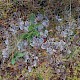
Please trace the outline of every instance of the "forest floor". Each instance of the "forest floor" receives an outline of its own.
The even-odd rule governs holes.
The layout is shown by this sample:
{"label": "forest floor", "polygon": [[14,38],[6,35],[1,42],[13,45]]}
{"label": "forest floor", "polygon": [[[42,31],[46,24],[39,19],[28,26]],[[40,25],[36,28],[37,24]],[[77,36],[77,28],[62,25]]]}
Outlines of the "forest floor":
{"label": "forest floor", "polygon": [[80,80],[80,1],[78,0],[0,0],[0,80]]}

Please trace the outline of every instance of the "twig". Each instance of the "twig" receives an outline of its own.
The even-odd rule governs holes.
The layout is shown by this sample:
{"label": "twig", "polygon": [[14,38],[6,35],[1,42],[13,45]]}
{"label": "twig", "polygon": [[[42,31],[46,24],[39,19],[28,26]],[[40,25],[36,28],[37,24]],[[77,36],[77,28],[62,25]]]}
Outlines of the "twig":
{"label": "twig", "polygon": [[70,1],[70,19],[71,17],[71,0]]}
{"label": "twig", "polygon": [[71,10],[71,0],[70,1],[70,12],[69,17],[70,15],[69,20],[70,18],[69,25],[70,27],[71,25],[71,13],[72,15]]}

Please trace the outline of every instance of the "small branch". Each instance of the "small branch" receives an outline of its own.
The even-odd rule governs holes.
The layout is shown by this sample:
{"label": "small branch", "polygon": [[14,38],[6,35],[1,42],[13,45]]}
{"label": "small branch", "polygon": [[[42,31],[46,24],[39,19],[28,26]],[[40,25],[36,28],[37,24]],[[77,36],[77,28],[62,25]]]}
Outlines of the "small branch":
{"label": "small branch", "polygon": [[71,0],[70,1],[70,19],[71,17]]}
{"label": "small branch", "polygon": [[71,26],[71,13],[72,15],[71,10],[71,0],[70,1],[70,9],[69,20],[69,26]]}

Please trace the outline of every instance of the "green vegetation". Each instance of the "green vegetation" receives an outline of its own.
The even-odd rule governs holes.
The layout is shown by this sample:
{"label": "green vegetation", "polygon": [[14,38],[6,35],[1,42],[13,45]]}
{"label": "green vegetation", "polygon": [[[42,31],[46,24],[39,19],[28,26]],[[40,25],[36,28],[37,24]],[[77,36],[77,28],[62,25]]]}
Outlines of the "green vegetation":
{"label": "green vegetation", "polygon": [[16,52],[13,57],[11,61],[11,62],[14,66],[15,63],[18,59],[23,57],[25,55],[23,53],[17,52]]}

